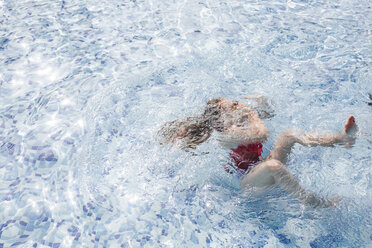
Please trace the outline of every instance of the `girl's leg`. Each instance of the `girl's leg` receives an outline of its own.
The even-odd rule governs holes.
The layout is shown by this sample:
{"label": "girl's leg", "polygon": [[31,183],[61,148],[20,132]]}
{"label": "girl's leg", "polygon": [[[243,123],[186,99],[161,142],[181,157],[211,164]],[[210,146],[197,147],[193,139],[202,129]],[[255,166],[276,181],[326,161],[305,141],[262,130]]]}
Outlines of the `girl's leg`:
{"label": "girl's leg", "polygon": [[264,162],[255,167],[251,172],[246,175],[242,181],[242,187],[259,187],[263,188],[268,187],[275,185],[279,186],[289,193],[292,194],[301,200],[302,202],[310,204],[315,207],[318,206],[323,206],[325,207],[333,205],[332,201],[326,200],[321,199],[315,196],[312,192],[308,192],[303,189],[300,185],[298,181],[287,171],[285,167],[280,161],[273,159]]}
{"label": "girl's leg", "polygon": [[335,136],[327,134],[326,135],[310,134],[309,133],[298,136],[292,133],[285,133],[280,136],[275,145],[275,149],[270,154],[267,160],[255,167],[242,181],[242,187],[269,187],[276,184],[285,190],[289,193],[294,195],[304,202],[316,206],[330,206],[334,205],[335,200],[324,200],[317,197],[312,192],[308,192],[303,189],[298,182],[286,169],[284,165],[291,150],[294,144],[297,143],[307,146],[331,146],[337,143],[351,144],[354,140],[354,135],[357,129],[354,117],[350,116],[345,125],[344,130]]}
{"label": "girl's leg", "polygon": [[347,121],[345,125],[344,130],[338,134],[334,136],[329,134],[320,135],[316,133],[304,133],[300,135],[297,135],[293,132],[287,132],[280,135],[279,139],[275,142],[274,150],[270,152],[268,159],[274,159],[278,160],[284,164],[286,163],[289,155],[294,144],[298,143],[305,146],[332,146],[335,144],[341,144],[350,145],[355,142],[355,135],[357,128],[354,117],[350,116]]}

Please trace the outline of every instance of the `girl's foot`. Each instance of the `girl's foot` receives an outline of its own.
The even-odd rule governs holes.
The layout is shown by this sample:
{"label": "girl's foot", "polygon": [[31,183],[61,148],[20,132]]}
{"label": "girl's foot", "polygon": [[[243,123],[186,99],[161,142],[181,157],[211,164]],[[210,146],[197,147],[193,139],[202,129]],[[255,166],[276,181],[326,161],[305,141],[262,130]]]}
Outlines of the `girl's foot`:
{"label": "girl's foot", "polygon": [[347,147],[351,147],[355,142],[356,137],[355,137],[357,130],[358,132],[358,127],[356,123],[355,118],[352,116],[350,116],[347,121],[344,128],[343,132],[341,134],[341,140]]}
{"label": "girl's foot", "polygon": [[345,125],[344,130],[345,134],[350,135],[354,135],[357,130],[357,125],[354,117],[352,116],[350,116],[347,121]]}

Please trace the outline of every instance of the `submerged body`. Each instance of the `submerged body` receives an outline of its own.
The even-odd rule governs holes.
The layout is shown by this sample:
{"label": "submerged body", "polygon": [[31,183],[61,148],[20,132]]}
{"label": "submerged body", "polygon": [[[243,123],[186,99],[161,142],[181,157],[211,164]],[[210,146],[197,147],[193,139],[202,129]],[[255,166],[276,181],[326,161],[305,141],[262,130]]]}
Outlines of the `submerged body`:
{"label": "submerged body", "polygon": [[[305,133],[297,134],[292,131],[281,133],[275,143],[274,148],[266,159],[262,161],[262,144],[267,140],[269,133],[262,119],[272,116],[272,111],[265,98],[261,97],[249,98],[257,101],[257,105],[251,106],[235,101],[223,98],[212,99],[208,102],[204,112],[201,116],[194,117],[190,117],[184,121],[174,121],[167,125],[163,126],[159,133],[164,137],[166,142],[174,143],[179,145],[184,149],[194,148],[199,144],[207,140],[213,131],[219,132],[219,140],[222,146],[231,149],[230,156],[232,162],[232,166],[237,172],[241,179],[242,188],[253,187],[269,187],[278,185],[289,193],[294,195],[304,202],[316,206],[330,206],[335,203],[331,200],[323,200],[311,192],[306,191],[301,187],[299,183],[285,168],[285,164],[293,146],[297,143],[306,146],[332,146],[335,144],[340,144],[351,145],[355,140],[355,135],[357,128],[354,117],[350,116],[347,121],[343,130],[336,135],[311,133]],[[231,168],[226,168],[227,171],[232,172]],[[187,122],[190,118],[193,122]]]}

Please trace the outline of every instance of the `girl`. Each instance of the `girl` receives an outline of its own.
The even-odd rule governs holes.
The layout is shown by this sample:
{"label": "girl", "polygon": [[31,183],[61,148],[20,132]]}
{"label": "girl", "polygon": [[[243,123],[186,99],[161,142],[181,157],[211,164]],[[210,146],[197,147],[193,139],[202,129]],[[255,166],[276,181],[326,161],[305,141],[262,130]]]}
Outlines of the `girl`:
{"label": "girl", "polygon": [[[262,143],[268,139],[268,131],[262,119],[271,117],[273,112],[264,97],[245,97],[248,99],[253,99],[257,101],[257,105],[251,107],[240,102],[222,98],[216,98],[209,101],[206,105],[202,114],[194,117],[189,117],[184,120],[176,120],[165,124],[159,131],[159,136],[164,138],[162,143],[169,143],[176,144],[183,149],[194,148],[208,139],[214,130],[220,134],[219,139],[220,143],[225,147],[231,149],[230,156],[233,163],[232,167],[240,176],[242,188],[247,187],[269,187],[278,185],[289,193],[294,195],[304,202],[316,206],[333,206],[336,200],[329,199],[325,200],[318,197],[311,192],[307,192],[302,188],[297,180],[286,170],[285,165],[292,148],[296,143],[306,146],[332,146],[336,144],[352,145],[355,141],[355,135],[357,128],[354,117],[350,116],[347,121],[343,130],[335,135],[326,134],[322,135],[315,133],[303,133],[298,135],[291,131],[280,134],[280,135],[268,157],[263,160],[261,156],[262,150]],[[230,173],[232,168],[226,168]]]}

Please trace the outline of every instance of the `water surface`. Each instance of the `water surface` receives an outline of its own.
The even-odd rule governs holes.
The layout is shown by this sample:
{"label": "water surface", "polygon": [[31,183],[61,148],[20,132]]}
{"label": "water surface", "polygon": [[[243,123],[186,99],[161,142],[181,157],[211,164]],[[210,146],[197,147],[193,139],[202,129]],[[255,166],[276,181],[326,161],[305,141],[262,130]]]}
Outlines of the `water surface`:
{"label": "water surface", "polygon": [[[42,0],[38,1],[2,1],[0,5],[0,247],[331,247],[366,247],[372,244],[372,182],[371,157],[372,141],[371,126],[372,108],[367,105],[368,92],[372,93],[371,1],[171,1],[83,1],[71,0],[63,1]],[[338,195],[344,198],[336,209],[311,209],[277,188],[265,191],[241,191],[237,179],[224,171],[223,166],[228,160],[228,151],[220,147],[214,136],[195,151],[199,156],[173,148],[160,146],[156,140],[156,132],[164,122],[198,113],[208,99],[219,96],[244,101],[243,95],[264,94],[272,101],[276,116],[266,122],[271,132],[270,140],[264,144],[265,155],[270,150],[278,133],[288,128],[324,132],[342,129],[347,117],[353,113],[361,129],[354,147],[315,148],[295,147],[287,166],[304,187],[323,197]]]}

